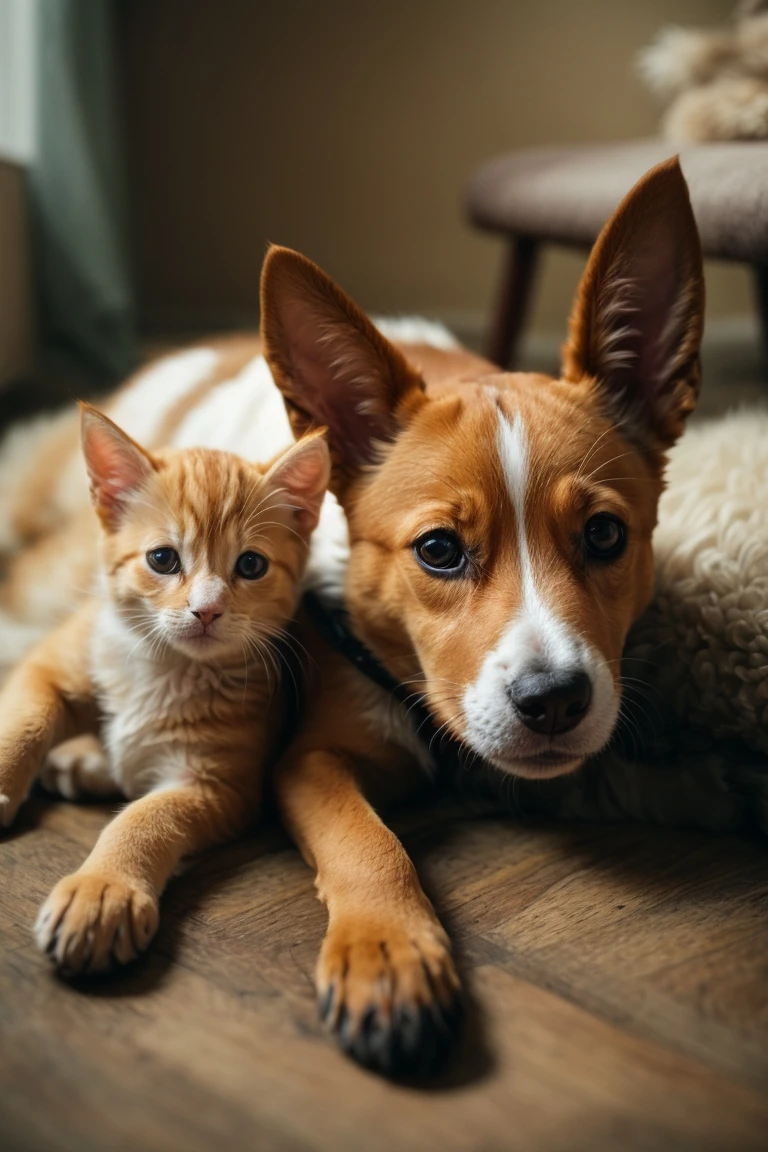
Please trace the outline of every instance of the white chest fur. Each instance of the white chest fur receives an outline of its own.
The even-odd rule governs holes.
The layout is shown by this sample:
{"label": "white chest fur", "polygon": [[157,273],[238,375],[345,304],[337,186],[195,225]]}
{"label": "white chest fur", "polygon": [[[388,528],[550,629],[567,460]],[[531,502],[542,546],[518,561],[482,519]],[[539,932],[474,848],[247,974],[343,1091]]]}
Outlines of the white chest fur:
{"label": "white chest fur", "polygon": [[154,788],[177,785],[191,779],[193,770],[191,749],[194,744],[197,722],[224,697],[234,700],[243,697],[243,686],[230,676],[223,674],[214,666],[170,655],[165,659],[152,658],[110,607],[105,607],[98,618],[92,643],[92,673],[103,717],[102,737],[108,754],[111,774],[116,784],[128,798],[135,798]]}

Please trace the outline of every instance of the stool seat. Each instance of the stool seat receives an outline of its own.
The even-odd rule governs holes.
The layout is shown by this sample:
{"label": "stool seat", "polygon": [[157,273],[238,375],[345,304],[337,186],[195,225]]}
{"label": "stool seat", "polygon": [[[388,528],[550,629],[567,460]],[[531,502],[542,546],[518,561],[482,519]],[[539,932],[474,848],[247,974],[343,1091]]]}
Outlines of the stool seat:
{"label": "stool seat", "polygon": [[625,193],[651,167],[679,151],[682,169],[687,179],[704,252],[706,257],[752,263],[768,263],[768,142],[730,142],[677,148],[659,139],[628,142],[577,146],[556,146],[525,149],[486,162],[471,176],[466,195],[467,211],[472,222],[482,229],[567,245],[590,246]]}
{"label": "stool seat", "polygon": [[599,144],[536,147],[511,153],[484,163],[471,177],[466,192],[466,211],[473,225],[507,239],[507,253],[487,349],[488,358],[502,367],[510,367],[528,309],[541,245],[548,243],[589,248],[624,195],[652,167],[679,152],[682,169],[688,183],[705,258],[747,263],[754,271],[758,308],[768,351],[768,142],[725,142],[677,148],[665,141],[653,139]]}

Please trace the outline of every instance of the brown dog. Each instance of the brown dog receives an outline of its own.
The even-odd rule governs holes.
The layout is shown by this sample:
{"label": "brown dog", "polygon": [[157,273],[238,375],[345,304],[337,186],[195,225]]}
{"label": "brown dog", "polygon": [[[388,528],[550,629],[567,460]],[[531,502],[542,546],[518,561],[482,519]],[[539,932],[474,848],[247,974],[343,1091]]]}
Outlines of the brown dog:
{"label": "brown dog", "polygon": [[[357,307],[315,266],[294,252],[272,249],[262,280],[262,333],[267,361],[285,399],[295,434],[327,425],[333,463],[332,487],[346,514],[349,536],[344,599],[355,633],[394,679],[425,700],[434,721],[473,755],[504,773],[540,778],[571,771],[607,745],[621,704],[620,660],[626,633],[651,598],[652,541],[667,449],[679,436],[698,396],[703,293],[700,247],[686,188],[677,160],[654,169],[629,194],[599,237],[578,291],[560,380],[499,371],[463,353],[420,353],[421,366],[385,340]],[[285,820],[317,875],[317,891],[329,910],[329,927],[317,970],[321,1009],[346,1049],[362,1061],[388,1070],[427,1064],[445,1045],[459,990],[447,939],[402,847],[368,801],[429,758],[401,705],[327,645],[320,656],[322,679],[308,702],[303,727],[278,772],[278,793]]]}

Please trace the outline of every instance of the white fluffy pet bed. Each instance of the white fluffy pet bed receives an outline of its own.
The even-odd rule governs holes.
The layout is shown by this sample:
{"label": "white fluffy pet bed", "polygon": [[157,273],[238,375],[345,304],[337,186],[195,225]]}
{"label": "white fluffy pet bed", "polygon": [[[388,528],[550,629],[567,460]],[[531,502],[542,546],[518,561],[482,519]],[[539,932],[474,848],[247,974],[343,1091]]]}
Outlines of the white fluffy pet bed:
{"label": "white fluffy pet bed", "polygon": [[672,454],[656,534],[657,591],[652,605],[630,635],[625,654],[626,703],[617,746],[572,778],[516,793],[519,808],[581,818],[629,817],[726,829],[756,824],[768,834],[768,412],[750,409],[690,428]]}
{"label": "white fluffy pet bed", "polygon": [[656,534],[657,591],[654,603],[634,631],[627,652],[638,676],[637,660],[650,660],[657,668],[650,678],[679,718],[684,716],[691,731],[717,738],[740,737],[749,747],[768,755],[768,411],[743,411],[689,430],[672,456]]}

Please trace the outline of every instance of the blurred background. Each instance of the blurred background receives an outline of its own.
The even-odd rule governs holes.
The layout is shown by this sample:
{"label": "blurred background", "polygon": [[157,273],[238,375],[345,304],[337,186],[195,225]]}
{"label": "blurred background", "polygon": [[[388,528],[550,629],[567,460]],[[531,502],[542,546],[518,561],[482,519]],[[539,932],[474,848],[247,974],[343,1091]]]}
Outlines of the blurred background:
{"label": "blurred background", "polygon": [[[26,382],[21,394],[31,403],[28,381],[44,376],[54,395],[82,390],[81,377],[99,386],[126,373],[149,352],[213,330],[257,325],[259,270],[268,240],[296,247],[321,264],[368,310],[379,313],[415,312],[442,319],[470,344],[481,346],[504,253],[501,241],[472,229],[463,212],[463,191],[474,168],[496,154],[533,144],[620,140],[657,134],[660,110],[636,73],[635,56],[665,24],[717,25],[729,18],[730,0],[583,0],[391,0],[378,4],[349,0],[280,0],[0,0],[0,380]],[[520,357],[522,362],[555,361],[584,253],[547,248]],[[750,275],[742,266],[708,267],[708,329],[757,343]]]}

